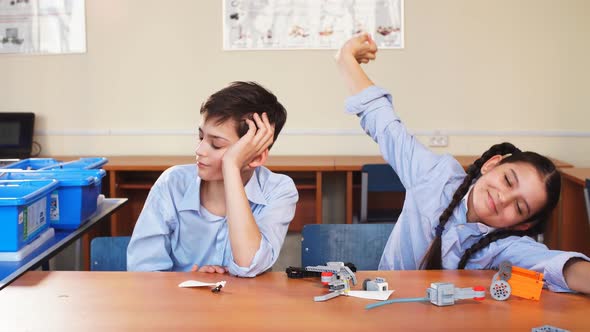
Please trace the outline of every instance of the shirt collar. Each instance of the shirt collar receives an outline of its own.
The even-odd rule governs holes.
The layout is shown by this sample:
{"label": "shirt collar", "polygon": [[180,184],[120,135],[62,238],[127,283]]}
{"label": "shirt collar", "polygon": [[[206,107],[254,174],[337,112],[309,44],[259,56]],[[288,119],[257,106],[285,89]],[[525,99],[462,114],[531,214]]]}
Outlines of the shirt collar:
{"label": "shirt collar", "polygon": [[200,190],[201,178],[198,176],[196,176],[196,181],[192,181],[190,185],[186,191],[183,197],[178,206],[178,211],[192,210],[200,212]]}
{"label": "shirt collar", "polygon": [[[200,200],[200,192],[201,178],[197,176],[195,181],[191,183],[178,206],[178,211],[192,210],[201,213],[200,208],[201,207]],[[259,182],[258,173],[256,169],[252,176],[244,188],[245,190],[246,196],[250,202],[261,205],[269,205],[263,194],[261,186]]]}

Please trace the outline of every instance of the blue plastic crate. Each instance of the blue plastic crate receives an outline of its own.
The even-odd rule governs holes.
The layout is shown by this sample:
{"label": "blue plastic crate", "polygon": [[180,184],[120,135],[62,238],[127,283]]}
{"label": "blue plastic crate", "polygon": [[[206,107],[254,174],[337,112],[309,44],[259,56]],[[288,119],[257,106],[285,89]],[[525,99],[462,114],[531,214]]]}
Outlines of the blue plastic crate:
{"label": "blue plastic crate", "polygon": [[54,180],[0,180],[0,251],[5,252],[15,252],[27,244],[31,242],[49,227],[48,214],[49,216],[49,203],[51,194],[58,186],[58,181]]}
{"label": "blue plastic crate", "polygon": [[52,158],[28,158],[3,166],[3,168],[8,169],[36,170],[43,168],[51,167],[57,165],[61,162]]}
{"label": "blue plastic crate", "polygon": [[41,168],[44,170],[67,169],[99,169],[108,162],[108,159],[104,157],[88,157],[86,158],[79,158],[81,159],[71,161],[58,163]]}
{"label": "blue plastic crate", "polygon": [[97,199],[101,191],[102,180],[107,173],[101,169],[93,169],[89,170],[72,168],[71,169],[25,171],[17,170],[0,173],[0,179],[18,180],[47,179],[54,179],[59,181],[59,187],[51,193],[49,218],[51,226],[57,229],[76,229],[90,217],[97,210]]}

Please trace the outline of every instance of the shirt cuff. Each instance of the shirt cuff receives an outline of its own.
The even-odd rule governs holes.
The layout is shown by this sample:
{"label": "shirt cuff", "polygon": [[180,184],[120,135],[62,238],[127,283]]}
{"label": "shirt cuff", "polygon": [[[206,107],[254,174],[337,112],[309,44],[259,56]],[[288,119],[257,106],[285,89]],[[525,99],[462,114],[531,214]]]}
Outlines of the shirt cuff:
{"label": "shirt cuff", "polygon": [[259,250],[256,253],[249,267],[244,267],[238,266],[232,258],[229,268],[229,273],[236,276],[241,277],[254,277],[266,271],[271,266],[264,266],[263,262],[271,261],[272,249],[269,243],[262,238],[261,241]]}
{"label": "shirt cuff", "polygon": [[569,252],[565,252],[555,257],[546,265],[544,273],[545,278],[548,289],[555,292],[574,292],[568,286],[565,280],[563,270],[565,265],[570,259],[575,258],[580,258],[590,262],[590,258],[581,253]]}
{"label": "shirt cuff", "polygon": [[346,107],[346,112],[350,114],[358,114],[365,110],[366,110],[366,105],[375,100],[384,96],[392,103],[392,96],[385,90],[377,86],[373,85],[366,88],[358,94],[351,96],[347,98],[345,103]]}

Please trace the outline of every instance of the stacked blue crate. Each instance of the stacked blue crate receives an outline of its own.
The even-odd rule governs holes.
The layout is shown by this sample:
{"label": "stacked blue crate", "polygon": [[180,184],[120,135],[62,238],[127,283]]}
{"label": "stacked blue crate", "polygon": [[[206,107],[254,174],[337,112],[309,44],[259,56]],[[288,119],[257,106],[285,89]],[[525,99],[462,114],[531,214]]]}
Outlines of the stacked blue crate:
{"label": "stacked blue crate", "polygon": [[54,166],[60,163],[58,160],[51,158],[29,158],[27,159],[23,159],[4,166],[1,168],[8,169],[12,169],[33,170],[37,170],[42,168]]}
{"label": "stacked blue crate", "polygon": [[49,227],[49,203],[51,194],[58,186],[58,180],[0,180],[0,252],[16,252],[34,240]]}
{"label": "stacked blue crate", "polygon": [[20,170],[6,170],[0,171],[0,179],[17,180],[27,180],[54,179],[59,181],[59,187],[51,193],[49,204],[50,208],[49,217],[51,226],[57,229],[76,229],[90,217],[97,210],[97,199],[101,191],[102,180],[107,173],[101,169],[85,169],[69,168],[67,169],[41,170],[34,171]]}
{"label": "stacked blue crate", "polygon": [[62,162],[52,158],[30,158],[21,160],[2,167],[2,168],[7,169],[37,170],[66,169],[99,169],[108,162],[108,159],[104,157],[85,157],[70,161]]}
{"label": "stacked blue crate", "polygon": [[77,160],[48,165],[42,168],[44,170],[67,169],[99,169],[108,162],[108,159],[103,157],[87,157],[85,158],[81,158]]}

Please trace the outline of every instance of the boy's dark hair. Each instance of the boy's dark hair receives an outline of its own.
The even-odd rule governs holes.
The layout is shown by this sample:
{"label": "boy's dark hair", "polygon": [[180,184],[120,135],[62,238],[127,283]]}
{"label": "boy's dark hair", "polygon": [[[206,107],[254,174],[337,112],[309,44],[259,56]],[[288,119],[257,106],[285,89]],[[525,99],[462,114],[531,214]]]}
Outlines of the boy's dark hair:
{"label": "boy's dark hair", "polygon": [[522,152],[511,143],[502,143],[493,146],[471,165],[467,168],[467,175],[461,185],[457,188],[449,205],[443,212],[439,219],[439,224],[436,228],[436,235],[422,261],[420,265],[420,269],[442,269],[442,259],[441,255],[442,235],[445,225],[452,213],[466,193],[474,180],[481,176],[481,168],[485,162],[495,155],[511,155],[502,159],[500,164],[509,163],[526,163],[532,165],[544,179],[547,196],[547,201],[541,210],[521,223],[535,222],[533,226],[524,231],[502,228],[489,233],[468,249],[464,253],[458,265],[458,269],[463,269],[472,255],[497,240],[512,236],[534,236],[544,232],[548,220],[559,199],[561,184],[561,178],[553,162],[547,158],[534,152]]}
{"label": "boy's dark hair", "polygon": [[274,130],[273,145],[276,140],[280,132],[286,121],[287,114],[286,110],[273,93],[258,84],[254,82],[245,82],[237,81],[211,95],[202,105],[200,110],[200,114],[207,113],[207,118],[213,120],[218,124],[223,123],[230,119],[235,122],[238,137],[244,136],[248,130],[248,125],[244,120],[247,118],[252,119],[252,114],[257,113],[261,116],[266,111],[270,124],[274,124]]}

